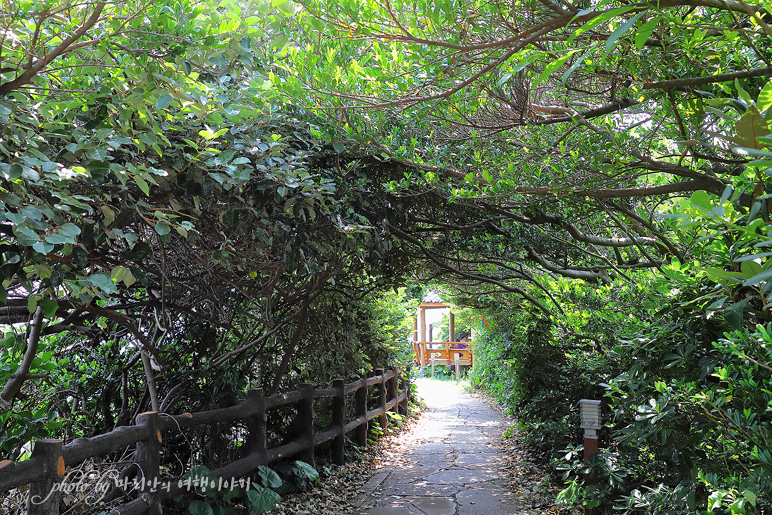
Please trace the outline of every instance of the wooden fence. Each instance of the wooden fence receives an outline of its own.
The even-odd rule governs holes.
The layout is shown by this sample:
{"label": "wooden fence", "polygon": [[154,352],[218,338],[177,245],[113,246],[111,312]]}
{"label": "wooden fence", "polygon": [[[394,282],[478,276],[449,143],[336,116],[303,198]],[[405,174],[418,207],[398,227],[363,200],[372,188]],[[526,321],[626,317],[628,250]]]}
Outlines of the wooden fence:
{"label": "wooden fence", "polygon": [[[158,484],[163,432],[189,427],[228,422],[245,421],[248,431],[245,456],[209,473],[213,477],[228,479],[244,477],[259,468],[293,456],[315,466],[314,450],[321,444],[331,441],[333,462],[340,465],[344,463],[344,436],[354,430],[357,445],[366,445],[368,421],[377,417],[382,428],[388,424],[387,411],[400,411],[407,415],[410,385],[404,380],[398,385],[396,372],[377,369],[374,377],[366,377],[348,384],[342,379],[334,381],[331,389],[315,389],[311,384],[301,384],[299,390],[265,397],[262,389],[249,390],[246,400],[232,407],[202,412],[171,415],[148,412],[137,416],[136,425],[120,427],[108,433],[89,438],[80,438],[67,445],[60,440],[45,439],[36,442],[30,459],[22,462],[0,461],[0,493],[29,483],[29,500],[37,496],[46,502],[29,503],[28,515],[58,515],[60,495],[53,487],[64,478],[66,466],[77,465],[90,458],[102,456],[136,444],[133,463],[141,473],[143,485]],[[300,436],[287,444],[274,448],[267,448],[267,425],[269,410],[295,404]],[[161,502],[183,493],[185,488],[177,483],[166,488],[141,492],[139,497],[114,509],[109,513],[118,515],[161,514]],[[322,433],[315,433],[313,405],[314,399],[331,399],[332,428]],[[346,395],[354,392],[354,419],[346,421]],[[376,387],[377,407],[368,409],[369,387]]]}

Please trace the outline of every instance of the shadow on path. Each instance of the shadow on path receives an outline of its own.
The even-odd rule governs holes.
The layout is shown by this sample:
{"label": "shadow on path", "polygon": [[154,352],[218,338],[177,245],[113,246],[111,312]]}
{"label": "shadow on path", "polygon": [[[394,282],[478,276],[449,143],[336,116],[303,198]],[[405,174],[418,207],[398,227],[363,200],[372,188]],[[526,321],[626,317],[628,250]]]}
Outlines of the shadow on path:
{"label": "shadow on path", "polygon": [[405,437],[399,451],[401,463],[386,467],[372,478],[365,489],[369,494],[354,513],[358,515],[502,515],[521,514],[525,508],[509,490],[507,485],[504,456],[496,444],[511,424],[501,414],[478,399],[462,391],[454,383],[420,379],[417,382],[418,392],[428,406],[420,419]]}

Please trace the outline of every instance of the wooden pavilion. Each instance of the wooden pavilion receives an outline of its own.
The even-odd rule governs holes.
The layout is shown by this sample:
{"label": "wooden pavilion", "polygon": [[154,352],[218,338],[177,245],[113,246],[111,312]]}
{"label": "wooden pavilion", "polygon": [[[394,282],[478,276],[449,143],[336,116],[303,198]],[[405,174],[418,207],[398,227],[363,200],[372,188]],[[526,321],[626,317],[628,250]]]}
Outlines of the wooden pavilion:
{"label": "wooden pavilion", "polygon": [[[471,343],[467,341],[461,342],[456,339],[455,332],[454,315],[449,306],[443,302],[436,294],[430,293],[419,306],[418,313],[414,320],[413,346],[415,353],[415,362],[422,368],[429,364],[444,365],[473,366],[473,353]],[[431,333],[427,339],[426,309],[449,309],[449,322],[448,341],[438,342],[432,341]]]}

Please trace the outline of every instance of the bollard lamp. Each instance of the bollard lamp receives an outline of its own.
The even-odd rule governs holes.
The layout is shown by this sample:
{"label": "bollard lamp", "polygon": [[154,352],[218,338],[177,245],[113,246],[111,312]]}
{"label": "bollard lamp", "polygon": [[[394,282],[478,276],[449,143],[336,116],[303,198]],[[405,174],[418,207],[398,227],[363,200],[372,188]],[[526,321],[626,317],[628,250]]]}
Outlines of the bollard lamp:
{"label": "bollard lamp", "polygon": [[601,400],[582,399],[579,401],[580,405],[580,409],[581,421],[580,428],[585,429],[584,438],[597,439],[597,431],[602,428],[601,419]]}
{"label": "bollard lamp", "polygon": [[[584,460],[591,463],[593,459],[598,453],[598,438],[597,431],[602,428],[601,419],[601,400],[580,399],[580,413],[581,419],[580,428],[584,429]],[[595,508],[590,508],[585,510],[585,515],[597,515],[599,509]],[[588,483],[593,483],[595,479],[591,468],[587,479]]]}

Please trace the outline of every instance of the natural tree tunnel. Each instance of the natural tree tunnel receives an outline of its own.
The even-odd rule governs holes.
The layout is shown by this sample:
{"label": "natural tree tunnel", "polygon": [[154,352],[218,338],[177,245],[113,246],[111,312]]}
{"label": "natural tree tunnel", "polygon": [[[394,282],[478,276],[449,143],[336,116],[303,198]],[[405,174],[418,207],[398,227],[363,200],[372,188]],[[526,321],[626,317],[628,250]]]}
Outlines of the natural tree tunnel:
{"label": "natural tree tunnel", "polygon": [[[544,461],[564,459],[563,502],[607,510],[760,513],[770,510],[770,289],[772,110],[771,3],[703,0],[646,2],[546,0],[473,2],[324,0],[125,2],[39,0],[0,5],[0,465],[28,460],[35,440],[88,438],[134,424],[147,412],[180,415],[239,405],[251,390],[262,388],[266,398],[300,391],[302,383],[329,390],[334,380],[357,381],[378,369],[397,369],[408,380],[414,313],[427,291],[437,291],[464,316],[487,317],[475,344],[470,383],[499,399],[518,420],[526,438]],[[238,427],[170,442],[164,468],[228,461],[250,429]],[[578,399],[604,398],[603,460],[586,465],[575,448]],[[299,432],[297,406],[267,429],[274,437]],[[585,480],[587,465],[601,481]],[[207,451],[195,447],[212,435]]]}

